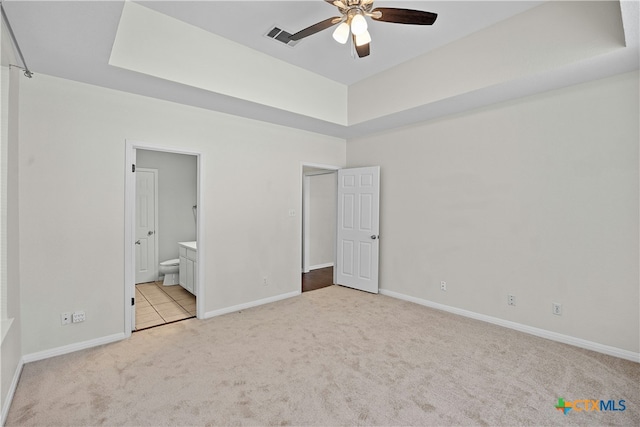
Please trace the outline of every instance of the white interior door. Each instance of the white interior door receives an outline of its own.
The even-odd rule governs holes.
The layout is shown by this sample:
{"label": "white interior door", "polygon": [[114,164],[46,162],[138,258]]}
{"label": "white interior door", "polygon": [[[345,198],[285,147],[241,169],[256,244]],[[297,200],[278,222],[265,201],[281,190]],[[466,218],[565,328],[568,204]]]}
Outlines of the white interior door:
{"label": "white interior door", "polygon": [[378,293],[379,230],[379,178],[380,170],[379,166],[345,169],[338,170],[338,188],[336,260],[336,283],[342,285],[369,292]]}
{"label": "white interior door", "polygon": [[135,283],[143,283],[157,280],[158,276],[157,241],[156,231],[157,217],[158,171],[154,169],[137,168],[135,173],[136,177],[136,207],[135,218],[136,216],[135,252],[136,266]]}

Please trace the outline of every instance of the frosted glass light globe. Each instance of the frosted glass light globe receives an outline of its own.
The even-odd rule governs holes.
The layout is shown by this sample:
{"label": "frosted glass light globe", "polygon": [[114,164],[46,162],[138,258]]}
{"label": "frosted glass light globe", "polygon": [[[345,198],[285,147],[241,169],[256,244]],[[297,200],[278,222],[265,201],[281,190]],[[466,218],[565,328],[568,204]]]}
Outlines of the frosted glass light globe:
{"label": "frosted glass light globe", "polygon": [[365,32],[361,34],[355,36],[356,46],[361,46],[367,44],[371,42],[371,37],[368,31],[365,30]]}
{"label": "frosted glass light globe", "polygon": [[351,32],[355,35],[357,36],[367,31],[368,25],[366,20],[364,16],[360,14],[357,14],[352,18],[351,23]]}
{"label": "frosted glass light globe", "polygon": [[349,36],[349,30],[350,32],[349,25],[343,21],[336,29],[333,33],[333,38],[338,42],[344,45],[347,41]]}

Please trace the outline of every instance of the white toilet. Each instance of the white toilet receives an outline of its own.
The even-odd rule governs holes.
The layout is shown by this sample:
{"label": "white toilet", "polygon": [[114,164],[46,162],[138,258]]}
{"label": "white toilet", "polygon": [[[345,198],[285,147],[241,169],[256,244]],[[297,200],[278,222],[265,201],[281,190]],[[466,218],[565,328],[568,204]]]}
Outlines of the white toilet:
{"label": "white toilet", "polygon": [[179,259],[172,259],[170,260],[164,261],[159,264],[159,273],[164,275],[163,286],[169,286],[179,284]]}

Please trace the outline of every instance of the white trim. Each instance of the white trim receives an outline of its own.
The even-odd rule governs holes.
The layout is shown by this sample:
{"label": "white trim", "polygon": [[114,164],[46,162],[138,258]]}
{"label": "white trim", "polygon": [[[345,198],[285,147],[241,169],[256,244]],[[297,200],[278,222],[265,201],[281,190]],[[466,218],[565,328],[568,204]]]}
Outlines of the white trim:
{"label": "white trim", "polygon": [[136,163],[136,150],[140,149],[178,154],[195,155],[197,160],[197,204],[198,208],[196,225],[197,231],[196,239],[198,243],[197,260],[198,269],[197,273],[196,306],[196,315],[198,319],[204,319],[205,307],[205,255],[206,251],[205,236],[205,201],[203,184],[205,180],[204,154],[200,151],[191,150],[132,140],[125,140],[125,239],[124,243],[125,265],[125,300],[125,323],[124,333],[127,338],[132,334],[132,313],[130,306],[135,279],[135,254],[133,247],[135,232],[135,183],[131,171],[131,165]]}
{"label": "white trim", "polygon": [[0,426],[4,426],[5,425],[9,410],[13,400],[14,396],[23,368],[25,362],[21,358],[14,373],[14,375],[2,408],[2,412]]}
{"label": "white trim", "polygon": [[329,262],[331,263],[320,264],[312,266],[309,266],[309,271],[319,269],[331,267],[335,266],[333,262]]}
{"label": "white trim", "polygon": [[206,264],[204,261],[207,247],[205,243],[205,209],[206,205],[204,195],[205,193],[203,185],[206,172],[204,165],[204,156],[202,152],[196,153],[197,169],[197,206],[196,210],[197,252],[196,256],[198,264],[196,283],[196,315],[197,319],[204,319],[205,307],[205,270]]}
{"label": "white trim", "polygon": [[498,318],[458,308],[445,305],[384,289],[380,289],[380,294],[399,299],[462,316],[486,322],[540,337],[616,357],[640,363],[640,353],[630,351],[582,339],[546,330]]}
{"label": "white trim", "polygon": [[302,291],[295,291],[270,297],[237,305],[233,306],[212,311],[205,313],[204,318],[206,319],[226,314],[235,312],[254,307],[286,299],[300,295]]}
{"label": "white trim", "polygon": [[307,274],[310,270],[309,263],[310,241],[310,190],[310,177],[303,172],[303,183],[302,196],[303,200],[302,217],[303,215],[302,224],[302,240],[303,244],[302,249],[302,272]]}
{"label": "white trim", "polygon": [[22,359],[24,363],[28,363],[62,355],[94,347],[119,341],[125,339],[126,335],[123,333],[119,333],[111,335],[81,342],[71,344],[39,352],[24,355]]}
{"label": "white trim", "polygon": [[336,171],[342,168],[344,167],[342,167],[333,165],[321,164],[305,162],[302,162],[301,166],[302,170],[304,167],[308,167],[320,169],[324,169],[334,171]]}
{"label": "white trim", "polygon": [[131,335],[135,321],[135,311],[132,315],[131,302],[135,295],[134,289],[135,283],[135,252],[133,246],[133,242],[135,242],[135,195],[136,187],[135,178],[132,176],[131,165],[136,164],[136,149],[131,142],[125,140],[125,197],[124,222],[125,228],[124,251],[125,260],[124,265],[124,280],[125,288],[124,292],[125,308],[124,312],[125,318],[125,326],[124,333],[127,338]]}
{"label": "white trim", "polygon": [[14,318],[6,318],[4,319],[0,319],[1,336],[0,343],[4,342],[4,339],[10,329],[13,322]]}

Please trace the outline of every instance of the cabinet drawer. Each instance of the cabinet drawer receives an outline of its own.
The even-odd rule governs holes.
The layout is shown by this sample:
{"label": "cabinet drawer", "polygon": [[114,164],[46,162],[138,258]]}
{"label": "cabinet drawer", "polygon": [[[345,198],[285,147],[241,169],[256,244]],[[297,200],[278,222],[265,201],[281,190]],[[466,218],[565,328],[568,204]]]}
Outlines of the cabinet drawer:
{"label": "cabinet drawer", "polygon": [[195,261],[197,260],[197,251],[192,250],[190,249],[186,249],[186,258],[190,260]]}
{"label": "cabinet drawer", "polygon": [[187,249],[181,246],[179,246],[179,256],[182,257],[186,257],[187,255]]}

